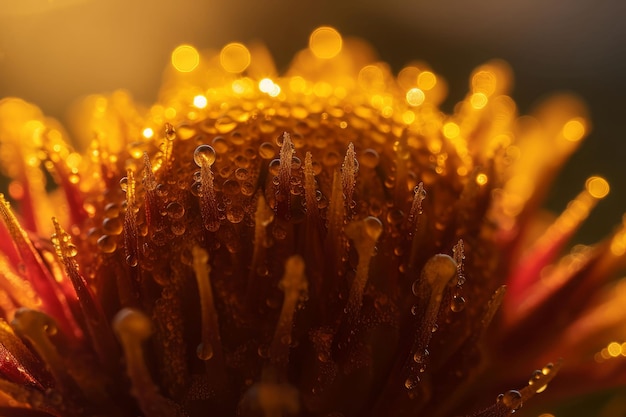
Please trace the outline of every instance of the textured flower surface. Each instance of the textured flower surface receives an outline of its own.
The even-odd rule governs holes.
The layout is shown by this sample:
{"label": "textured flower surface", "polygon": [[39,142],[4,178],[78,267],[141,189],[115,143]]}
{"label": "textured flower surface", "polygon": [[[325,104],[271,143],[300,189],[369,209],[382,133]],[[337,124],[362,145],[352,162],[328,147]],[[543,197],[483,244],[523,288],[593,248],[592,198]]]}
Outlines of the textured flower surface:
{"label": "textured flower surface", "polygon": [[602,177],[590,177],[582,191],[556,220],[541,215],[540,204],[560,166],[589,129],[583,105],[569,95],[550,98],[531,116],[519,117],[509,96],[510,72],[504,62],[489,62],[471,74],[469,95],[448,115],[437,108],[445,94],[445,82],[424,63],[409,64],[395,78],[361,41],[344,39],[333,28],[321,27],[311,34],[309,48],[298,53],[286,75],[278,77],[266,49],[234,43],[203,57],[188,44],[174,50],[158,104],[142,110],[123,92],[85,98],[73,148],[60,126],[20,99],[0,101],[0,153],[15,211],[3,196],[0,206],[0,410],[3,415],[20,416],[373,416],[507,416],[517,411],[555,377],[572,379],[564,394],[625,383],[624,284],[608,282],[624,264],[626,233],[624,226],[597,246],[577,246],[560,258],[572,234],[610,187]]}

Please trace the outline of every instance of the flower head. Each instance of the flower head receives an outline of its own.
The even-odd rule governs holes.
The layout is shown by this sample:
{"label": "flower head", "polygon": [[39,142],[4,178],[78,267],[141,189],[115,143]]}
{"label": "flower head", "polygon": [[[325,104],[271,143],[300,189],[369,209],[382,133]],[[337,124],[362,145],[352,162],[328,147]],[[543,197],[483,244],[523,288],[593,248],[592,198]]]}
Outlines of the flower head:
{"label": "flower head", "polygon": [[590,177],[582,192],[549,227],[537,212],[553,175],[589,129],[583,105],[570,96],[554,97],[531,116],[520,117],[506,92],[511,79],[507,65],[495,60],[473,72],[468,95],[449,116],[437,108],[445,93],[445,82],[424,64],[409,65],[394,78],[362,42],[342,38],[334,28],[322,27],[312,33],[309,48],[299,53],[287,74],[278,77],[264,48],[231,43],[217,54],[202,56],[189,44],[175,49],[158,105],[142,110],[124,92],[85,98],[82,130],[88,139],[71,148],[61,127],[18,98],[0,101],[1,164],[11,180],[8,192],[19,208],[15,212],[2,196],[0,279],[0,386],[3,408],[56,416],[105,416],[302,415],[331,416],[444,415],[507,416],[547,386],[567,358],[570,373],[584,372],[596,382],[623,383],[625,347],[615,338],[625,291],[608,294],[599,290],[623,263],[626,244],[624,225],[608,240],[593,247],[577,247],[562,259],[558,258],[572,233],[610,188],[602,177]]}

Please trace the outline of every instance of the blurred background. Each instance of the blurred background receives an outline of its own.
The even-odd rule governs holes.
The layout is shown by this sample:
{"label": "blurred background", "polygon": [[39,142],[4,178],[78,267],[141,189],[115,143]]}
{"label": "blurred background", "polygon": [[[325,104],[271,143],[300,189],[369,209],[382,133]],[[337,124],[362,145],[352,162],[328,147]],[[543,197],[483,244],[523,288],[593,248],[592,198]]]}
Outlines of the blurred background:
{"label": "blurred background", "polygon": [[[138,101],[148,104],[155,100],[163,69],[169,62],[171,51],[180,43],[189,43],[200,49],[219,48],[231,41],[263,41],[273,53],[279,68],[285,69],[294,53],[307,45],[309,33],[321,24],[334,26],[345,36],[357,36],[368,40],[396,72],[412,59],[423,59],[448,80],[450,94],[444,106],[448,110],[466,94],[469,74],[474,67],[492,58],[503,58],[511,64],[516,76],[513,96],[523,113],[528,112],[536,101],[551,93],[564,90],[575,92],[588,103],[593,125],[592,133],[562,172],[546,205],[557,212],[582,189],[586,178],[593,174],[604,176],[612,186],[611,194],[600,204],[577,238],[584,243],[591,243],[609,233],[619,222],[626,208],[626,35],[626,3],[622,0],[384,0],[266,0],[176,0],[0,0],[0,97],[17,96],[38,104],[45,113],[66,122],[66,112],[73,101],[87,94],[108,92],[118,88],[128,89]],[[565,415],[591,415],[596,403],[585,402],[587,409],[578,404],[573,405],[578,412]]]}

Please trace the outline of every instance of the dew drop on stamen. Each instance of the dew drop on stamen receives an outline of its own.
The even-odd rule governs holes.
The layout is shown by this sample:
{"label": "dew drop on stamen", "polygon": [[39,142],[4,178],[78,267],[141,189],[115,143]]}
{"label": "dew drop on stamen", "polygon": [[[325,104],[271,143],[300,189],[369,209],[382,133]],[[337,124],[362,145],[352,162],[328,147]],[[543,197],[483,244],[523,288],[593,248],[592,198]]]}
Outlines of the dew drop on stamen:
{"label": "dew drop on stamen", "polygon": [[211,359],[212,358],[214,353],[211,344],[207,342],[207,343],[202,342],[197,346],[196,353],[197,357],[201,360],[202,360],[206,361]]}
{"label": "dew drop on stamen", "polygon": [[465,307],[466,301],[464,297],[459,294],[455,294],[452,298],[450,303],[450,307],[453,312],[461,312]]}
{"label": "dew drop on stamen", "polygon": [[127,264],[131,267],[136,267],[138,264],[138,260],[136,256],[134,255],[127,255],[125,259]]}
{"label": "dew drop on stamen", "polygon": [[120,187],[122,190],[122,191],[126,192],[128,188],[128,178],[126,177],[122,177],[119,182]]}
{"label": "dew drop on stamen", "polygon": [[513,413],[518,410],[522,407],[522,396],[520,392],[516,390],[508,390],[505,394],[501,394],[497,397],[497,401],[503,404]]}
{"label": "dew drop on stamen", "polygon": [[216,154],[214,148],[208,145],[200,145],[195,149],[193,157],[195,162],[198,167],[202,167],[203,164],[206,164],[206,166],[210,166],[214,163],[216,158]]}
{"label": "dew drop on stamen", "polygon": [[418,385],[421,379],[417,376],[410,376],[405,380],[404,385],[407,390],[411,390],[415,389]]}

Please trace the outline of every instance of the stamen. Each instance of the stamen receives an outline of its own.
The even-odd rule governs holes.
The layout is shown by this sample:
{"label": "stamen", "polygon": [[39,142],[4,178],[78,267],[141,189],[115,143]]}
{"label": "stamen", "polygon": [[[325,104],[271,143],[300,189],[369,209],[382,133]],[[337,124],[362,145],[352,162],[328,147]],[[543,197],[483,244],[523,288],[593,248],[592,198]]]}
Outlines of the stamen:
{"label": "stamen", "polygon": [[267,228],[274,218],[274,213],[267,204],[265,199],[262,194],[259,194],[255,214],[254,247],[250,270],[249,279],[252,281],[257,274],[258,269],[264,267],[262,254],[263,254],[267,245]]}
{"label": "stamen", "polygon": [[422,203],[426,196],[426,192],[424,189],[423,182],[420,182],[414,189],[414,194],[412,203],[408,218],[407,218],[409,234],[414,235],[418,226],[418,222],[419,218],[423,213]]}
{"label": "stamen", "polygon": [[342,184],[345,200],[351,208],[353,204],[353,196],[356,184],[356,176],[358,172],[359,166],[353,143],[349,143],[345,158],[341,170]]}
{"label": "stamen", "polygon": [[462,288],[465,282],[464,263],[465,258],[464,251],[464,244],[462,239],[460,239],[453,249],[453,253],[454,259],[457,265],[457,281],[450,304],[450,309],[454,312],[461,312],[465,308],[466,300],[462,293]]}
{"label": "stamen", "polygon": [[414,194],[412,204],[407,221],[407,229],[408,235],[411,239],[411,251],[408,266],[411,271],[415,271],[418,257],[420,252],[420,245],[422,242],[422,235],[426,229],[422,225],[424,224],[422,203],[426,196],[426,192],[424,189],[423,182],[420,182],[414,189]]}
{"label": "stamen", "polygon": [[131,169],[127,169],[127,176],[120,180],[121,189],[126,192],[126,210],[124,218],[124,237],[126,256],[126,261],[129,266],[134,267],[138,265],[138,237],[137,220],[136,183],[134,173]]}
{"label": "stamen", "polygon": [[344,252],[342,234],[345,216],[345,211],[342,186],[340,173],[335,171],[333,179],[331,197],[327,217],[327,233],[325,245],[327,251],[330,251],[329,255],[331,260],[335,262],[335,266],[338,266]]}
{"label": "stamen", "polygon": [[273,234],[277,239],[284,239],[287,235],[287,226],[286,222],[291,218],[291,169],[294,152],[294,146],[288,133],[284,131],[280,153],[280,162],[278,176],[278,183],[275,190],[275,207],[276,221],[274,225]]}
{"label": "stamen", "polygon": [[210,145],[199,145],[194,152],[194,161],[200,169],[200,204],[201,214],[205,227],[208,231],[215,232],[219,229],[220,223],[214,184],[214,177],[210,167],[214,164],[216,156],[215,151]]}
{"label": "stamen", "polygon": [[70,235],[63,230],[56,218],[52,217],[52,221],[56,232],[52,235],[51,240],[55,248],[57,255],[61,260],[76,293],[81,310],[95,349],[102,364],[109,369],[115,369],[116,364],[114,359],[116,356],[117,346],[105,315],[100,304],[91,290],[84,278],[80,273],[75,258],[77,254],[77,248],[72,244]]}
{"label": "stamen", "polygon": [[428,361],[428,347],[433,334],[437,329],[436,323],[444,290],[450,281],[456,276],[457,264],[451,257],[443,254],[438,254],[429,259],[423,268],[421,278],[414,282],[412,290],[414,295],[420,300],[417,305],[413,307],[412,313],[416,316],[418,327],[411,352],[412,361],[410,361],[405,387],[410,390],[417,388],[417,383],[420,379],[418,375],[424,372]]}
{"label": "stamen", "polygon": [[202,321],[201,336],[202,342],[197,348],[197,355],[199,359],[206,361],[210,360],[215,357],[216,361],[221,362],[222,356],[219,326],[217,319],[217,313],[215,308],[210,278],[210,272],[209,259],[207,251],[195,245],[192,250],[193,262],[193,267],[197,283],[201,306],[201,315]]}
{"label": "stamen", "polygon": [[144,162],[144,166],[142,182],[145,192],[144,198],[145,200],[144,204],[146,220],[146,223],[149,228],[152,225],[153,221],[161,218],[157,212],[156,193],[155,191],[157,184],[156,180],[148,154],[145,151],[143,155]]}
{"label": "stamen", "polygon": [[149,318],[141,312],[133,309],[126,308],[117,313],[113,321],[113,327],[123,348],[128,375],[132,384],[132,394],[137,400],[140,408],[146,417],[181,417],[182,413],[171,401],[159,394],[158,388],[153,382],[145,361],[142,343],[152,335],[152,327]]}
{"label": "stamen", "polygon": [[498,395],[496,403],[490,407],[472,416],[473,417],[503,417],[511,415],[520,409],[524,403],[536,394],[542,392],[546,389],[547,385],[555,376],[562,364],[561,359],[555,364],[548,364],[541,370],[536,370],[531,377],[529,381],[529,385],[520,390],[510,390],[503,394]]}
{"label": "stamen", "polygon": [[348,315],[349,319],[352,323],[356,322],[359,313],[363,303],[363,295],[366,284],[369,277],[369,270],[371,259],[375,253],[375,245],[383,230],[383,226],[381,221],[375,217],[370,216],[360,221],[356,221],[347,225],[345,232],[347,237],[352,240],[358,254],[359,258],[355,277],[351,287],[348,302],[345,311]]}
{"label": "stamen", "polygon": [[169,123],[165,123],[165,137],[163,143],[162,141],[161,150],[163,157],[162,156],[166,169],[171,167],[172,158],[173,142],[177,136],[176,131],[173,126]]}
{"label": "stamen", "polygon": [[286,372],[286,369],[289,357],[289,350],[292,343],[292,331],[294,324],[294,318],[297,307],[308,298],[308,283],[304,273],[305,267],[304,261],[300,255],[294,255],[287,259],[285,266],[285,273],[278,286],[284,291],[284,298],[282,308],[271,345],[269,350],[271,362],[279,372]]}
{"label": "stamen", "polygon": [[307,218],[314,218],[319,211],[316,197],[317,185],[316,187],[315,175],[312,162],[312,154],[309,152],[307,152],[305,158],[304,172],[305,178],[305,198],[307,214]]}

